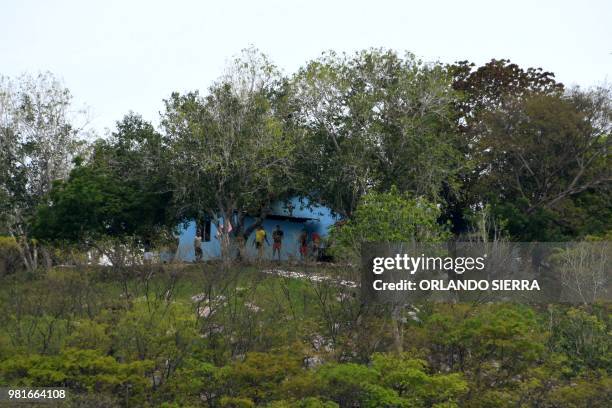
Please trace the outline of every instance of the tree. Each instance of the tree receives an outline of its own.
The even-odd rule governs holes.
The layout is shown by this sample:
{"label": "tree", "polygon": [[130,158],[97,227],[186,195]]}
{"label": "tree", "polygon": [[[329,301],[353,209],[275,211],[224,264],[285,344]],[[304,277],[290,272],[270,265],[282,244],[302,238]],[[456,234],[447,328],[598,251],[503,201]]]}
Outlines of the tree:
{"label": "tree", "polygon": [[[56,181],[49,194],[49,202],[39,206],[33,226],[33,232],[37,238],[46,241],[66,241],[100,249],[113,261],[118,261],[121,253],[119,249],[135,239],[139,243],[154,240],[163,231],[174,228],[178,221],[167,211],[172,195],[169,189],[161,136],[152,126],[137,115],[130,114],[117,124],[117,129],[108,140],[98,140],[93,146],[91,157],[85,162],[81,158],[66,181]],[[111,239],[114,244],[110,251],[99,244],[106,239]]]}
{"label": "tree", "polygon": [[362,195],[373,189],[385,191],[395,184],[400,190],[433,199],[437,198],[444,182],[454,187],[456,174],[461,165],[453,134],[452,105],[455,98],[447,71],[440,64],[424,64],[409,53],[403,58],[392,51],[373,49],[350,56],[331,53],[309,63],[292,78],[292,94],[296,111],[294,118],[296,125],[305,130],[305,143],[301,145],[299,167],[300,173],[304,175],[303,190],[315,200],[329,206],[343,216],[351,216]]}
{"label": "tree", "polygon": [[[363,244],[374,243],[441,242],[449,236],[444,227],[437,222],[441,212],[436,205],[421,197],[413,198],[407,193],[401,193],[393,186],[389,192],[384,193],[370,192],[362,198],[352,217],[343,224],[337,225],[332,229],[330,239],[332,252],[336,257],[358,264]],[[403,322],[400,316],[403,305],[393,304],[391,316],[393,322],[392,327],[395,347],[396,351],[403,351]]]}
{"label": "tree", "polygon": [[[236,61],[230,73],[213,85],[204,98],[197,91],[181,95],[175,92],[166,103],[166,110],[162,121],[171,153],[170,166],[177,213],[186,218],[210,217],[221,232],[222,254],[228,259],[231,237],[242,228],[242,222],[246,214],[262,215],[270,203],[280,198],[291,189],[293,176],[292,172],[296,142],[292,134],[284,131],[282,120],[276,113],[272,98],[273,88],[278,84],[276,71],[264,57],[257,58],[252,49]],[[234,222],[236,213],[237,217],[234,233],[230,234],[230,222]]]}
{"label": "tree", "polygon": [[[609,164],[612,126],[612,101],[609,89],[601,88],[597,90],[585,92],[575,89],[566,96],[537,95],[507,103],[504,108],[484,115],[479,128],[479,139],[476,144],[478,153],[477,160],[481,164],[482,175],[479,181],[480,195],[493,203],[493,211],[507,218],[509,231],[515,237],[550,240],[573,234],[568,225],[559,216],[564,204],[583,193],[592,192],[603,194],[611,187],[612,175]],[[546,233],[558,228],[558,233]],[[538,228],[529,228],[529,224]]]}
{"label": "tree", "polygon": [[107,396],[120,396],[128,406],[128,400],[139,401],[151,390],[151,382],[144,376],[145,372],[151,369],[152,363],[148,360],[129,362],[119,362],[111,356],[104,355],[95,350],[66,349],[60,355],[37,355],[15,356],[10,361],[5,361],[0,369],[0,378],[3,382],[18,385],[43,384],[56,387],[69,387],[78,392],[97,392],[104,400]]}
{"label": "tree", "polygon": [[[81,144],[82,130],[74,126],[71,115],[71,94],[50,72],[34,76],[25,75],[14,81],[5,77],[0,77],[0,199],[0,219],[2,229],[18,241],[24,265],[31,271],[38,267],[37,245],[31,239],[28,224],[37,206],[43,202],[54,181],[64,179],[68,176],[73,158],[77,153]],[[48,265],[50,258],[46,256]]]}
{"label": "tree", "polygon": [[355,258],[359,256],[359,252],[363,243],[428,242],[440,242],[449,236],[444,227],[437,223],[440,211],[436,205],[422,198],[411,198],[408,193],[401,193],[393,186],[390,191],[385,193],[371,192],[364,196],[354,213],[351,219],[333,229],[330,239],[333,243],[336,255],[343,257]]}
{"label": "tree", "polygon": [[456,130],[458,134],[457,148],[468,165],[460,169],[458,176],[458,186],[452,189],[445,185],[442,192],[444,206],[442,220],[452,222],[452,232],[457,235],[468,232],[470,228],[470,217],[475,208],[481,207],[483,200],[475,187],[484,170],[474,159],[478,152],[476,144],[480,137],[479,128],[484,116],[503,108],[508,102],[525,99],[533,95],[562,95],[564,88],[563,84],[556,82],[553,73],[539,68],[523,68],[505,59],[498,60],[494,59],[479,67],[467,61],[460,61],[446,67],[452,77],[452,87],[456,92],[457,97],[454,102]]}
{"label": "tree", "polygon": [[478,68],[474,64],[467,61],[460,61],[448,67],[453,76],[453,88],[462,94],[462,98],[457,101],[457,110],[460,128],[467,132],[480,120],[480,115],[485,112],[492,112],[502,107],[508,100],[522,99],[534,95],[561,95],[564,89],[564,85],[555,81],[554,73],[538,68],[531,67],[524,69],[506,59],[498,60],[494,59]]}
{"label": "tree", "polygon": [[549,346],[552,352],[561,352],[570,357],[568,362],[574,374],[583,373],[592,370],[604,370],[609,367],[612,356],[612,349],[608,340],[609,334],[609,316],[605,317],[605,307],[603,312],[588,306],[581,308],[550,307],[551,331]]}
{"label": "tree", "polygon": [[559,250],[549,258],[556,267],[557,278],[561,284],[565,302],[578,302],[587,305],[603,300],[609,285],[607,273],[612,265],[612,261],[608,258],[611,251],[609,242],[580,242]]}
{"label": "tree", "polygon": [[333,401],[342,407],[358,406],[363,407],[414,407],[453,406],[467,390],[467,383],[460,374],[430,374],[425,361],[413,358],[407,353],[376,353],[371,356],[370,365],[351,363],[327,363],[314,370],[310,370],[287,379],[284,387],[286,393],[299,398],[310,397]]}

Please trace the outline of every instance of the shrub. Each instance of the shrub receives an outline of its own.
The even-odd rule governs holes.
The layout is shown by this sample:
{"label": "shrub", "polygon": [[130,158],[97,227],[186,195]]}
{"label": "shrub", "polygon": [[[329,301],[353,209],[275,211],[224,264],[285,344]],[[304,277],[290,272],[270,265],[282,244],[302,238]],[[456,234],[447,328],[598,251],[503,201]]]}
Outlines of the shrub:
{"label": "shrub", "polygon": [[366,195],[357,207],[352,218],[345,223],[334,227],[331,232],[330,239],[332,243],[332,254],[341,259],[357,259],[362,243],[408,242],[412,241],[423,242],[441,242],[450,236],[445,227],[437,222],[441,212],[435,204],[422,198],[411,198],[407,193],[400,193],[394,186],[389,192],[383,193],[372,192]]}
{"label": "shrub", "polygon": [[0,236],[0,276],[2,276],[13,273],[20,269],[23,266],[18,244],[13,237]]}
{"label": "shrub", "polygon": [[153,365],[151,361],[146,360],[127,363],[118,361],[112,357],[102,355],[99,351],[91,350],[66,349],[60,355],[15,355],[6,360],[0,362],[0,383],[18,386],[70,387],[73,391],[109,395],[124,396],[141,401],[151,388],[151,382],[147,375]]}

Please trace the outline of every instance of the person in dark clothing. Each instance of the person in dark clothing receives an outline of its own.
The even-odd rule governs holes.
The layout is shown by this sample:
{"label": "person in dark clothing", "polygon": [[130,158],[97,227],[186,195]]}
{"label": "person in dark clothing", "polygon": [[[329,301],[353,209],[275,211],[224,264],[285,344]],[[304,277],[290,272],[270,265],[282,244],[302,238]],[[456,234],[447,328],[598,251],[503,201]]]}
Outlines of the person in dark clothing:
{"label": "person in dark clothing", "polygon": [[278,259],[280,262],[281,258],[281,253],[282,241],[284,234],[279,225],[276,225],[276,227],[272,234],[273,242],[273,259],[276,253],[278,253]]}
{"label": "person in dark clothing", "polygon": [[319,259],[320,253],[321,237],[316,231],[311,234],[312,246],[312,251],[314,259],[317,260]]}
{"label": "person in dark clothing", "polygon": [[306,229],[304,228],[301,233],[299,237],[299,245],[300,259],[305,260],[307,255],[308,249],[308,233]]}
{"label": "person in dark clothing", "polygon": [[201,231],[197,231],[194,240],[195,261],[195,262],[199,262],[201,261],[203,257],[202,244],[202,240]]}

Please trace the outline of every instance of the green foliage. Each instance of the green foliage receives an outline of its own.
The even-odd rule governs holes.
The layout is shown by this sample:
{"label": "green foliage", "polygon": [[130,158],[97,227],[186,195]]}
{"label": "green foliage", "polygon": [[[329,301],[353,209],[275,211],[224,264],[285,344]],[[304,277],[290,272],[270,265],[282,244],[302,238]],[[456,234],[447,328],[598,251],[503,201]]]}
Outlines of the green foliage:
{"label": "green foliage", "polygon": [[422,198],[412,198],[406,193],[402,194],[393,186],[389,192],[381,193],[371,192],[364,197],[356,209],[352,218],[345,223],[333,228],[330,239],[336,255],[340,257],[353,258],[357,256],[363,243],[390,242],[441,242],[449,236],[444,227],[439,225],[437,221],[440,215],[440,211],[436,205]]}
{"label": "green foliage", "polygon": [[529,242],[558,242],[566,240],[567,236],[567,231],[558,223],[554,212],[550,210],[538,208],[530,212],[526,211],[528,205],[526,200],[520,198],[513,201],[497,201],[494,197],[491,206],[491,215],[495,219],[504,227],[503,232],[514,239]]}
{"label": "green foliage", "polygon": [[304,141],[299,146],[298,170],[301,174],[302,189],[316,201],[323,203],[344,216],[351,216],[363,195],[374,188],[385,192],[393,185],[404,191],[433,200],[438,198],[443,184],[454,189],[458,170],[466,165],[458,153],[452,118],[455,94],[451,87],[448,72],[439,64],[426,64],[408,53],[403,57],[391,50],[368,49],[351,55],[327,53],[317,60],[311,61],[292,78],[290,90],[296,108],[291,121],[304,131]]}
{"label": "green foliage", "polygon": [[[167,111],[164,121],[173,155],[173,182],[184,189],[183,196],[177,198],[181,203],[192,206],[191,213],[216,214],[221,204],[225,208],[259,208],[262,201],[266,202],[269,189],[284,188],[283,184],[276,184],[287,172],[293,146],[292,140],[282,134],[281,124],[275,117],[269,101],[260,93],[251,95],[244,101],[228,83],[212,89],[210,95],[201,98],[196,92],[184,95],[174,94],[167,102]],[[228,196],[218,197],[215,193],[220,188],[226,189]]]}
{"label": "green foliage", "polygon": [[469,231],[468,221],[470,209],[489,203],[498,222],[507,226],[506,234],[513,240],[528,241],[556,241],[578,239],[590,234],[601,234],[610,229],[610,201],[608,197],[610,193],[609,151],[612,120],[612,107],[609,87],[598,87],[588,90],[574,89],[566,90],[562,84],[555,81],[554,74],[538,68],[523,68],[506,60],[493,60],[479,67],[464,60],[448,67],[453,76],[453,87],[462,96],[456,101],[457,129],[462,136],[462,153],[474,161],[475,170],[461,173],[462,193],[458,195],[446,194],[445,217],[453,222],[453,232],[460,233]]}
{"label": "green foliage", "polygon": [[[364,196],[396,190],[440,205],[439,222],[452,224],[451,231],[457,235],[471,231],[470,214],[486,206],[507,235],[514,240],[560,241],[607,233],[611,228],[609,156],[612,108],[610,87],[565,90],[550,71],[521,67],[506,60],[493,60],[478,68],[464,61],[448,66],[420,61],[411,54],[400,55],[393,50],[369,49],[350,55],[331,52],[307,63],[291,77],[284,77],[265,55],[252,48],[244,51],[206,93],[174,93],[168,98],[159,131],[134,113],[126,116],[107,140],[99,140],[91,146],[91,155],[74,157],[77,152],[76,134],[65,117],[70,94],[50,77],[24,80],[21,94],[10,81],[3,83],[1,98],[12,120],[4,124],[7,147],[0,176],[2,203],[8,203],[0,214],[3,234],[9,227],[18,240],[26,266],[31,269],[37,250],[27,238],[32,233],[47,241],[87,242],[112,237],[124,245],[131,239],[138,245],[166,235],[180,221],[209,218],[226,228],[221,230],[222,255],[228,255],[233,236],[252,233],[244,224],[246,215],[257,216],[257,224],[269,214],[272,202],[302,194],[351,221]],[[220,220],[232,217],[232,234]],[[41,174],[43,168],[56,168],[58,174]],[[77,166],[66,181],[72,158]],[[32,161],[32,168],[22,168],[18,164]],[[56,106],[58,110],[41,110],[40,106]],[[51,159],[40,154],[51,150]]]}
{"label": "green foliage", "polygon": [[[74,406],[345,407],[609,407],[611,399],[610,304],[587,307],[447,304],[410,305],[414,311],[391,336],[388,323],[398,321],[388,308],[361,304],[360,298],[328,281],[300,280],[265,275],[255,268],[220,268],[214,263],[194,266],[86,268],[50,268],[46,274],[14,274],[21,266],[34,271],[38,254],[51,255],[39,243],[70,244],[77,250],[107,245],[120,252],[170,235],[179,221],[207,216],[215,222],[232,217],[234,232],[249,235],[243,224],[246,214],[264,219],[272,202],[300,193],[346,217],[333,230],[330,241],[337,256],[354,260],[362,242],[440,242],[450,237],[445,223],[449,219],[456,235],[471,229],[469,214],[479,214],[480,233],[498,233],[489,220],[512,239],[555,241],[587,237],[596,241],[610,240],[612,215],[609,156],[612,110],[609,88],[564,91],[551,73],[494,60],[478,68],[464,62],[447,67],[384,50],[366,50],[349,56],[330,53],[309,63],[290,78],[283,77],[264,55],[248,49],[204,95],[173,93],[167,101],[160,131],[133,113],[125,117],[111,136],[90,145],[90,154],[79,155],[78,133],[66,118],[71,96],[51,75],[25,79],[18,84],[0,79],[0,263],[0,383],[18,386],[68,386]],[[578,247],[558,254],[569,270],[596,271]],[[354,271],[344,266],[319,271],[341,281]],[[226,227],[220,238],[226,256],[230,237]],[[389,354],[392,345],[407,352]]]}
{"label": "green foliage", "polygon": [[565,311],[554,308],[551,311],[551,317],[555,319],[549,342],[552,350],[563,353],[569,357],[570,365],[574,373],[587,372],[593,370],[609,370],[612,365],[612,350],[610,343],[609,320],[610,316],[603,317],[598,313],[589,313],[583,309],[571,308]]}
{"label": "green foliage", "polygon": [[490,369],[501,370],[520,370],[522,364],[537,360],[544,351],[543,341],[546,337],[537,330],[537,321],[533,312],[527,308],[502,306],[498,307],[483,307],[472,312],[459,307],[441,311],[429,317],[426,327],[430,336],[437,339],[434,344],[450,349],[461,350],[458,361],[449,361],[461,365],[468,370],[473,363],[480,367],[477,371],[482,371],[481,365],[487,365],[496,360]]}
{"label": "green foliage", "polygon": [[[510,304],[501,305],[433,304],[418,305],[418,319],[411,319],[401,328],[404,353],[390,353],[389,318],[386,308],[360,307],[358,299],[344,299],[336,286],[270,277],[262,280],[258,271],[242,269],[234,282],[231,270],[221,274],[196,266],[182,268],[178,282],[172,275],[138,266],[124,282],[105,270],[52,269],[48,276],[32,280],[4,277],[0,292],[4,312],[0,317],[0,382],[11,385],[68,386],[76,404],[108,406],[209,406],[330,407],[349,406],[374,407],[464,407],[517,406],[536,407],[579,406],[583,400],[595,407],[605,407],[610,395],[609,305],[575,308],[560,305],[546,309]],[[217,304],[191,298],[204,290],[211,295],[205,299],[220,299]],[[249,313],[246,302],[255,302],[261,310]],[[203,306],[215,306],[212,314],[201,315]]]}
{"label": "green foliage", "polygon": [[560,95],[564,89],[564,85],[555,81],[554,73],[545,71],[541,68],[531,68],[524,69],[508,60],[499,60],[493,59],[482,66],[478,67],[467,61],[460,61],[448,67],[453,75],[453,88],[462,93],[463,97],[459,102],[457,107],[460,115],[464,118],[468,127],[475,126],[480,119],[480,115],[485,112],[496,110],[509,99],[529,97],[531,95]]}
{"label": "green foliage", "polygon": [[[202,363],[191,359],[183,369],[176,373],[181,384],[177,383],[179,391],[186,391],[190,394],[206,395],[211,400],[218,399],[220,395],[225,395],[225,400],[221,398],[220,404],[246,404],[250,403],[262,404],[280,399],[283,380],[290,376],[297,374],[300,370],[300,364],[296,356],[281,354],[274,354],[251,352],[246,355],[242,361],[236,361],[226,366],[218,368],[208,363]],[[241,406],[239,405],[226,405],[230,406]]]}
{"label": "green foliage", "polygon": [[341,406],[352,406],[368,400],[371,402],[377,394],[385,399],[390,397],[389,393],[382,392],[377,388],[373,389],[370,385],[376,383],[377,377],[376,371],[366,366],[350,363],[348,364],[329,364],[325,365],[318,370],[315,375],[315,383],[320,394],[325,397],[333,400]]}
{"label": "green foliage", "polygon": [[[293,188],[292,180],[296,141],[294,133],[287,128],[279,115],[278,98],[272,96],[279,93],[281,81],[276,69],[266,58],[255,50],[249,49],[229,67],[230,72],[211,87],[206,95],[200,96],[197,91],[184,94],[174,93],[165,102],[166,108],[162,121],[168,147],[171,183],[175,193],[174,200],[175,208],[179,217],[201,219],[207,216],[217,224],[221,224],[220,217],[227,219],[237,213],[238,217],[233,222],[234,236],[243,229],[244,216],[248,213],[261,217],[273,201],[284,198]],[[227,255],[230,242],[229,223],[225,222],[221,231],[222,254]]]}
{"label": "green foliage", "polygon": [[[570,238],[604,231],[610,228],[609,221],[602,221],[601,216],[610,211],[610,203],[605,199],[609,194],[609,151],[610,141],[609,134],[612,128],[612,104],[608,88],[590,92],[573,91],[567,97],[539,95],[507,102],[505,108],[484,114],[478,130],[477,160],[486,173],[480,177],[477,190],[480,196],[492,204],[494,213],[506,220],[512,239],[528,241],[566,240]],[[580,217],[585,223],[576,222]]]}
{"label": "green foliage", "polygon": [[332,401],[323,401],[318,398],[314,397],[309,397],[296,401],[290,401],[282,400],[273,402],[267,405],[268,408],[339,408],[338,404]]}
{"label": "green foliage", "polygon": [[196,336],[195,325],[196,317],[190,309],[184,304],[172,304],[166,301],[153,301],[142,297],[134,302],[132,309],[123,314],[115,323],[116,327],[113,333],[113,346],[117,348],[116,353],[118,358],[129,361],[138,360],[147,360],[152,362],[156,371],[161,377],[161,381],[165,381],[177,367],[178,363],[184,358]]}
{"label": "green foliage", "polygon": [[98,141],[94,148],[92,159],[87,163],[80,164],[73,169],[68,180],[56,182],[49,196],[49,204],[40,206],[33,227],[35,237],[51,241],[66,241],[78,243],[89,243],[109,237],[117,238],[121,240],[134,236],[151,240],[159,229],[174,223],[166,218],[166,209],[170,197],[163,185],[163,176],[160,172],[159,166],[161,143],[160,135],[150,125],[137,116],[126,116],[123,121],[118,123],[118,131],[110,141]]}
{"label": "green foliage", "polygon": [[378,353],[373,355],[371,365],[367,366],[359,364],[349,363],[340,364],[330,363],[323,365],[315,371],[289,379],[285,386],[289,394],[297,398],[316,397],[336,402],[340,406],[391,407],[424,407],[444,403],[451,404],[459,399],[467,390],[467,384],[459,374],[441,375],[429,375],[424,361],[411,358],[408,354],[386,354]]}
{"label": "green foliage", "polygon": [[382,382],[386,387],[394,389],[399,395],[410,400],[413,406],[432,406],[436,404],[456,402],[468,389],[468,384],[460,373],[446,375],[440,374],[431,376],[426,371],[427,365],[425,361],[412,358],[406,353],[398,355],[394,354],[378,354],[372,355],[372,365],[380,374]]}
{"label": "green foliage", "polygon": [[596,408],[604,408],[609,406],[612,399],[612,379],[608,376],[596,376],[592,377],[581,378],[570,385],[565,385],[553,391],[550,400],[552,405],[561,406],[571,408],[577,408],[586,406]]}
{"label": "green foliage", "polygon": [[27,356],[14,356],[0,364],[0,378],[4,384],[31,386],[67,387],[79,391],[93,391],[101,393],[119,393],[124,396],[127,392],[133,398],[143,398],[146,392],[150,390],[150,381],[145,377],[145,373],[153,367],[150,361],[142,361],[127,363],[121,363],[111,357],[102,355],[98,351],[90,350],[67,349],[60,354],[53,356],[45,356],[32,354]]}
{"label": "green foliage", "polygon": [[9,234],[16,237],[21,250],[25,268],[32,272],[38,268],[38,248],[30,238],[29,225],[38,205],[43,204],[55,180],[65,179],[71,170],[72,159],[83,147],[83,130],[73,125],[72,121],[81,115],[74,115],[74,110],[71,106],[72,97],[68,89],[50,71],[33,76],[25,74],[14,80],[0,75],[0,234]]}
{"label": "green foliage", "polygon": [[242,397],[229,397],[225,396],[220,399],[220,407],[227,408],[254,408],[256,405],[251,399]]}
{"label": "green foliage", "polygon": [[40,208],[36,223],[34,228],[36,235],[42,239],[51,239],[84,242],[93,237],[129,235],[135,232],[139,225],[140,211],[138,204],[142,197],[139,191],[117,183],[113,178],[92,168],[78,168],[72,171],[70,180],[66,183],[58,182],[50,194],[51,206],[45,206]]}
{"label": "green foliage", "polygon": [[108,325],[95,322],[91,320],[81,320],[83,321],[73,323],[76,327],[74,331],[67,337],[66,342],[67,347],[78,349],[87,349],[96,350],[105,355],[109,353],[111,349],[112,340],[108,334],[109,330]]}
{"label": "green foliage", "polygon": [[16,240],[12,237],[0,236],[0,277],[7,274],[11,274],[23,267],[21,257],[19,245]]}

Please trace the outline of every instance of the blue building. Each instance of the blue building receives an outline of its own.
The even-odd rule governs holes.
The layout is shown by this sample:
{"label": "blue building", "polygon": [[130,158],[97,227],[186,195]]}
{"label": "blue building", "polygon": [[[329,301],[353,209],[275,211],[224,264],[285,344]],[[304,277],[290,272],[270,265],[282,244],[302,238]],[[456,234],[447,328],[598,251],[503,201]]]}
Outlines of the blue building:
{"label": "blue building", "polygon": [[[287,202],[278,202],[273,205],[270,213],[266,218],[263,223],[270,245],[265,245],[265,259],[272,259],[272,232],[278,224],[284,232],[281,254],[281,260],[299,259],[299,236],[304,228],[310,235],[315,232],[323,238],[328,235],[329,228],[340,219],[329,208],[309,203],[307,199],[296,197]],[[195,259],[194,241],[196,233],[196,224],[193,220],[184,228],[180,228],[179,247],[177,253],[178,259],[189,262]],[[217,259],[221,257],[221,246],[214,223],[206,223],[202,244],[203,260]],[[256,258],[257,252],[254,243],[255,235],[253,232],[246,243],[247,257]],[[254,223],[255,219],[247,217],[244,227],[246,228]]]}

